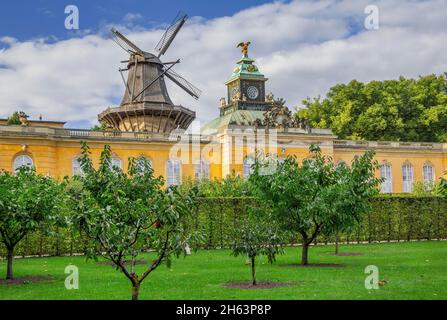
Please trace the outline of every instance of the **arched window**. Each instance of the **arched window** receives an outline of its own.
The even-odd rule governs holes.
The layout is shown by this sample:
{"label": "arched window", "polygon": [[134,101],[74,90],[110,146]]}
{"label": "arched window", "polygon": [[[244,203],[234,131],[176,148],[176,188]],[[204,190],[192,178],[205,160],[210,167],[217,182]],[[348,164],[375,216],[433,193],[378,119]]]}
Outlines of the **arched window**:
{"label": "arched window", "polygon": [[423,167],[423,175],[424,185],[429,186],[433,183],[434,179],[435,179],[434,170],[433,166],[429,163],[425,163]]}
{"label": "arched window", "polygon": [[135,160],[135,164],[138,170],[142,170],[144,169],[143,167],[145,160],[148,163],[151,168],[153,168],[152,165],[152,161],[145,157],[141,156]]}
{"label": "arched window", "polygon": [[76,158],[72,160],[72,175],[75,176],[79,175],[83,175],[83,172],[79,158]]}
{"label": "arched window", "polygon": [[381,165],[380,168],[380,175],[383,180],[382,181],[381,188],[381,192],[386,193],[391,193],[392,191],[392,168],[390,164],[384,163],[386,164]]}
{"label": "arched window", "polygon": [[16,172],[21,168],[23,167],[32,168],[34,165],[33,161],[31,157],[27,155],[20,155],[16,157],[13,162],[13,168],[14,172]]}
{"label": "arched window", "polygon": [[181,164],[180,160],[177,160],[171,159],[167,161],[166,166],[166,177],[167,185],[170,186],[177,186],[181,184]]}
{"label": "arched window", "polygon": [[414,178],[413,171],[413,167],[410,163],[406,163],[402,166],[403,186],[403,192],[412,192],[413,190],[413,176]]}
{"label": "arched window", "polygon": [[243,164],[243,175],[244,179],[248,179],[249,176],[253,173],[253,169],[252,167],[254,163],[254,159],[251,157],[248,156],[244,159]]}
{"label": "arched window", "polygon": [[115,168],[123,169],[122,168],[122,161],[121,159],[116,157],[112,157],[111,159],[111,163],[110,164],[112,169]]}
{"label": "arched window", "polygon": [[209,162],[205,160],[201,159],[195,166],[195,177],[196,181],[200,181],[204,179],[209,180],[210,176],[209,169]]}

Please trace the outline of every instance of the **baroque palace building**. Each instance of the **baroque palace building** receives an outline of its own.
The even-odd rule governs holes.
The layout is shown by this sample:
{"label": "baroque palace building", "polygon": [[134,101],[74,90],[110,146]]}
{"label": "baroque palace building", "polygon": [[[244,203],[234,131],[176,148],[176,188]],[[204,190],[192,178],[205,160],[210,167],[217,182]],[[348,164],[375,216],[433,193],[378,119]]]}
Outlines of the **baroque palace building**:
{"label": "baroque palace building", "polygon": [[[365,141],[354,141],[340,140],[328,129],[310,128],[307,123],[293,117],[282,99],[275,99],[272,94],[266,94],[265,87],[267,80],[247,54],[248,43],[242,43],[243,54],[226,84],[228,96],[220,99],[220,116],[199,129],[194,124],[195,113],[187,108],[173,104],[166,89],[161,63],[149,53],[133,54],[128,63],[129,77],[127,81],[143,91],[137,98],[127,89],[120,106],[107,109],[98,116],[99,121],[108,126],[108,130],[100,131],[64,128],[65,122],[30,121],[23,114],[22,125],[7,125],[5,120],[0,120],[0,169],[12,171],[23,165],[34,166],[38,172],[60,178],[82,173],[78,160],[81,141],[86,141],[90,147],[94,163],[98,165],[100,153],[105,145],[110,145],[113,153],[113,164],[126,169],[129,157],[150,159],[156,175],[165,176],[168,185],[176,185],[187,179],[215,178],[221,179],[232,173],[248,176],[254,154],[259,150],[276,155],[280,158],[295,154],[300,162],[309,155],[309,145],[318,144],[324,153],[331,156],[335,162],[343,161],[349,164],[353,157],[371,149],[376,150],[376,158],[381,166],[377,174],[385,179],[381,192],[392,193],[411,192],[416,181],[428,183],[438,180],[447,169],[447,144],[437,143]],[[192,131],[186,134],[187,127],[192,127]],[[148,89],[144,89],[147,83],[152,83]]]}

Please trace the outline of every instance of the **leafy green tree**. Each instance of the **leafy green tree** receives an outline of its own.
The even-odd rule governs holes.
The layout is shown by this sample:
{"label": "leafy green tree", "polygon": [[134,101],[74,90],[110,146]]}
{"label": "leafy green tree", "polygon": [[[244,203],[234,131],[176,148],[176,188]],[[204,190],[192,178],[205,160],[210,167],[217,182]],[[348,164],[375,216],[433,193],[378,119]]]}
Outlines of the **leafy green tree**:
{"label": "leafy green tree", "polygon": [[445,129],[447,125],[447,83],[446,76],[429,75],[414,79],[408,79],[401,77],[397,80],[375,81],[364,83],[354,80],[346,84],[338,84],[332,87],[323,100],[319,96],[313,99],[309,98],[303,101],[303,108],[298,111],[297,117],[309,120],[312,127],[331,128],[341,139],[370,140],[423,141],[442,142],[447,141],[447,133]]}
{"label": "leafy green tree", "polygon": [[333,183],[329,188],[332,194],[333,201],[330,207],[332,211],[329,215],[330,219],[323,229],[323,232],[327,234],[335,234],[336,241],[335,246],[335,254],[339,254],[339,234],[342,232],[349,232],[360,226],[361,219],[366,213],[372,209],[370,200],[379,193],[379,185],[382,180],[379,178],[375,178],[375,172],[378,168],[378,164],[374,159],[374,152],[368,150],[362,157],[355,156],[349,167],[344,161],[336,165],[331,165],[331,170],[334,178]]}
{"label": "leafy green tree", "polygon": [[49,177],[36,174],[35,170],[31,168],[22,167],[14,174],[4,171],[0,172],[0,240],[5,246],[7,250],[7,270],[6,279],[13,279],[13,259],[15,246],[29,233],[36,230],[50,230],[50,225],[56,222],[60,206],[61,194],[61,185]]}
{"label": "leafy green tree", "polygon": [[[116,167],[111,168],[111,151],[109,146],[105,146],[101,154],[99,168],[95,169],[90,158],[90,152],[86,143],[82,143],[82,155],[80,160],[84,175],[73,178],[82,182],[83,189],[73,188],[69,193],[71,206],[74,212],[73,220],[75,224],[89,240],[87,247],[88,257],[96,259],[99,255],[109,260],[120,269],[132,284],[132,299],[137,301],[141,284],[161,263],[165,262],[170,266],[172,254],[178,256],[184,252],[191,237],[183,230],[182,220],[190,213],[193,202],[193,198],[188,194],[181,194],[175,187],[163,189],[164,181],[162,177],[154,178],[154,172],[148,161],[142,160],[136,165],[135,159],[129,159],[130,164],[127,173]],[[138,255],[149,250],[153,251],[156,257],[141,274],[137,274],[135,267]],[[129,262],[130,266],[125,264]]]}
{"label": "leafy green tree", "polygon": [[20,117],[19,116],[19,112],[15,111],[11,116],[7,118],[7,125],[21,125]]}
{"label": "leafy green tree", "polygon": [[276,255],[283,252],[281,234],[279,229],[272,219],[272,216],[263,210],[257,210],[253,209],[249,214],[237,227],[233,229],[232,236],[232,254],[235,256],[243,255],[248,257],[251,263],[252,285],[257,285],[256,276],[256,257],[263,255],[267,256],[269,262],[274,263]]}
{"label": "leafy green tree", "polygon": [[367,152],[363,155],[354,159],[351,170],[345,170],[337,169],[330,157],[322,154],[320,148],[316,146],[310,146],[311,156],[300,165],[295,156],[290,156],[282,162],[278,162],[277,169],[270,174],[264,176],[260,170],[266,166],[266,161],[256,160],[254,167],[254,172],[250,177],[250,181],[255,187],[257,196],[261,199],[265,199],[270,201],[276,219],[284,230],[296,235],[300,235],[302,239],[302,265],[308,265],[308,248],[318,235],[324,232],[332,232],[350,225],[358,219],[358,215],[368,206],[367,202],[373,193],[372,188],[378,188],[378,179],[374,179],[374,169],[377,164],[372,162],[373,152]]}
{"label": "leafy green tree", "polygon": [[91,128],[92,131],[105,131],[109,129],[106,123],[101,123],[97,124],[92,127]]}
{"label": "leafy green tree", "polygon": [[249,196],[250,192],[249,187],[246,181],[240,176],[234,173],[221,180],[216,179],[212,180],[203,180],[197,183],[196,182],[192,183],[198,187],[198,192],[199,196],[204,197],[240,197]]}

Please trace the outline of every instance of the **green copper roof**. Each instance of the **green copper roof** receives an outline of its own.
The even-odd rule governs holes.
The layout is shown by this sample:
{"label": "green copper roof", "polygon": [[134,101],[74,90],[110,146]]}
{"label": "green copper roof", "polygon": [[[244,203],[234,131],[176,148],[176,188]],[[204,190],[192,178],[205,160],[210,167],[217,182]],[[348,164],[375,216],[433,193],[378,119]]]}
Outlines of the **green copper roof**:
{"label": "green copper roof", "polygon": [[232,75],[231,76],[227,81],[226,83],[230,82],[238,78],[248,78],[255,79],[266,80],[263,74],[260,73],[258,68],[252,63],[255,61],[247,56],[243,56],[237,63],[238,65],[233,71]]}
{"label": "green copper roof", "polygon": [[209,134],[213,131],[223,127],[227,127],[231,125],[244,126],[250,126],[254,125],[254,121],[257,119],[264,120],[264,111],[244,110],[237,110],[230,113],[215,119],[206,124],[202,129],[202,133]]}

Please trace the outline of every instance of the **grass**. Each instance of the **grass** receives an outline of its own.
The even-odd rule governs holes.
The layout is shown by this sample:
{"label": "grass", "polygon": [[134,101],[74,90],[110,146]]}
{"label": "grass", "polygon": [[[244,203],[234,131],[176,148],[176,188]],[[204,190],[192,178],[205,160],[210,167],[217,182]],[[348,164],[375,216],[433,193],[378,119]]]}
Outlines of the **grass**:
{"label": "grass", "polygon": [[[141,288],[140,299],[327,299],[447,299],[447,241],[425,241],[421,242],[357,245],[342,245],[340,251],[363,252],[361,256],[333,256],[328,254],[333,251],[333,246],[318,246],[310,248],[310,263],[345,263],[346,267],[317,267],[307,268],[283,266],[299,262],[300,247],[287,248],[285,254],[278,257],[277,262],[271,266],[263,257],[258,259],[257,275],[259,281],[273,281],[290,282],[291,286],[268,289],[250,290],[227,288],[223,286],[228,281],[250,281],[250,270],[243,257],[233,258],[228,250],[199,251],[186,258],[174,259],[171,269],[161,266],[146,279]],[[14,261],[15,277],[42,275],[52,276],[54,280],[47,282],[34,282],[20,285],[0,284],[0,299],[130,299],[131,290],[130,283],[122,273],[107,265],[101,265],[93,261],[86,261],[84,257],[53,257],[45,258],[18,259]],[[376,265],[380,270],[379,280],[386,280],[386,284],[377,290],[366,290],[364,284],[366,275],[363,271],[367,265]],[[66,290],[64,286],[65,266],[73,264],[79,268],[80,290]],[[6,261],[1,261],[0,266],[0,278],[5,278]],[[151,257],[145,254],[145,259],[150,261]],[[140,271],[145,266],[136,266]]]}

